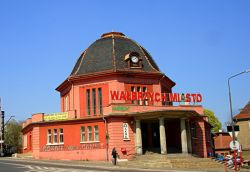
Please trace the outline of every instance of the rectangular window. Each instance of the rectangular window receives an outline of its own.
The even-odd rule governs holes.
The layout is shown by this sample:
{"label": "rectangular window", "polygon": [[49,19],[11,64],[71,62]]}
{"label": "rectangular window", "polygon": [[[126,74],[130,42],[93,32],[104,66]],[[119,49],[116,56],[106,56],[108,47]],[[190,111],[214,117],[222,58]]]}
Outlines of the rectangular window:
{"label": "rectangular window", "polygon": [[54,129],[53,136],[53,143],[58,143],[57,129]]}
{"label": "rectangular window", "polygon": [[64,143],[63,129],[61,128],[58,130],[60,131],[59,136],[59,141],[60,143]]}
{"label": "rectangular window", "polygon": [[87,89],[86,92],[86,108],[87,106],[86,110],[87,108],[87,114],[90,115],[90,89]]}
{"label": "rectangular window", "polygon": [[51,129],[48,129],[47,132],[47,144],[51,144],[52,142],[52,140]]}
{"label": "rectangular window", "polygon": [[94,87],[92,90],[92,100],[93,112],[95,116],[96,114],[96,90]]}
{"label": "rectangular window", "polygon": [[99,110],[99,114],[102,114],[102,88],[98,88],[98,102]]}
{"label": "rectangular window", "polygon": [[94,141],[99,141],[99,132],[97,124],[95,127],[94,125]]}
{"label": "rectangular window", "polygon": [[92,141],[92,127],[90,126],[87,127],[88,133],[88,140],[86,141]]}
{"label": "rectangular window", "polygon": [[23,136],[23,149],[26,149],[27,147],[27,134]]}
{"label": "rectangular window", "polygon": [[[144,105],[148,106],[148,99],[144,99],[143,97],[144,101]],[[148,87],[143,87],[143,93],[144,93],[148,91],[147,88]],[[145,94],[143,94],[143,95],[144,95]]]}
{"label": "rectangular window", "polygon": [[[134,86],[131,86],[131,92],[136,92],[136,90]],[[132,100],[132,104],[136,104],[136,100]]]}
{"label": "rectangular window", "polygon": [[[141,87],[137,87],[137,92],[142,92]],[[138,100],[138,105],[142,105],[142,100]]]}
{"label": "rectangular window", "polygon": [[85,142],[86,141],[85,136],[85,127],[83,125],[81,128],[81,142]]}

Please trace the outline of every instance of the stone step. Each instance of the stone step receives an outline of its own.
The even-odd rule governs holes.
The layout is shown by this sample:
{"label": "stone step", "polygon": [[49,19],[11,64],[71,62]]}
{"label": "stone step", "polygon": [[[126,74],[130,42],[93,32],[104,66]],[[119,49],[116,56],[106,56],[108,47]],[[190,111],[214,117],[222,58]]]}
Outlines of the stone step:
{"label": "stone step", "polygon": [[187,154],[175,154],[171,155],[171,154],[166,155],[154,154],[147,154],[145,155],[137,156],[131,160],[127,162],[127,165],[133,167],[139,167],[139,166],[147,168],[173,168],[182,169],[180,168],[187,169],[203,168],[214,169],[220,169],[224,168],[224,164],[221,164],[216,162],[210,158],[203,158],[195,157],[191,155]]}

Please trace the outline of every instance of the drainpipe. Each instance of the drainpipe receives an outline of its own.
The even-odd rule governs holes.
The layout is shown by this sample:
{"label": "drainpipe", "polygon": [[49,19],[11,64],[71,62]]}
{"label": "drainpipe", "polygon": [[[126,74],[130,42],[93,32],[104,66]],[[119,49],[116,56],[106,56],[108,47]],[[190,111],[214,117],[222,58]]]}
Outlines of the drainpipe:
{"label": "drainpipe", "polygon": [[105,118],[104,119],[104,115],[103,118],[105,125],[105,132],[106,146],[106,161],[108,161],[108,148],[109,136],[107,128],[107,122]]}

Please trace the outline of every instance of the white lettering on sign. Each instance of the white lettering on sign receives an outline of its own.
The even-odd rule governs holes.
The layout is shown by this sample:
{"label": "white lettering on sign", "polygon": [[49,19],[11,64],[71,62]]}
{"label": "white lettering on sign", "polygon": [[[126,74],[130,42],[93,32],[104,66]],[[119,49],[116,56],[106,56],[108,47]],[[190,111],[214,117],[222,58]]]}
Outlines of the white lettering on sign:
{"label": "white lettering on sign", "polygon": [[124,135],[123,139],[125,140],[129,140],[129,127],[128,123],[123,123],[123,137]]}

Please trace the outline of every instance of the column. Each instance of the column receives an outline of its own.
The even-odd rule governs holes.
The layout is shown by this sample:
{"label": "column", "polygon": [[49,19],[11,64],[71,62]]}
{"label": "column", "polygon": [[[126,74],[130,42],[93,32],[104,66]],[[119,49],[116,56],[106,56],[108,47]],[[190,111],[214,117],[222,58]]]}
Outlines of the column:
{"label": "column", "polygon": [[141,125],[140,120],[136,120],[136,152],[138,155],[142,155],[142,142],[141,129]]}
{"label": "column", "polygon": [[183,118],[179,121],[181,122],[180,126],[181,130],[181,141],[182,149],[182,153],[188,153],[187,137],[186,127],[185,122],[185,118]]}
{"label": "column", "polygon": [[159,124],[160,138],[161,153],[162,154],[167,154],[167,150],[166,147],[167,149],[166,140],[165,127],[164,123],[164,119],[165,118],[161,117],[159,119]]}
{"label": "column", "polygon": [[192,144],[191,139],[192,141],[191,132],[190,126],[190,122],[188,119],[187,124],[187,136],[188,150],[189,153],[192,153]]}

